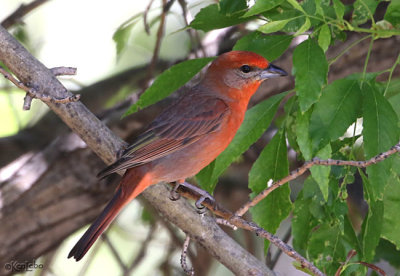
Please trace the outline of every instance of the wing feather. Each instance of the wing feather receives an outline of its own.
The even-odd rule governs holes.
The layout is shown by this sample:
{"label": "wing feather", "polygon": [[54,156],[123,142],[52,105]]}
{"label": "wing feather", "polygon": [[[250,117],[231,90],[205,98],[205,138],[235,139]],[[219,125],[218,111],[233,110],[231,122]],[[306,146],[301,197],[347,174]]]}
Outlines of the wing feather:
{"label": "wing feather", "polygon": [[[98,176],[102,178],[112,173],[144,164],[160,158],[185,147],[195,142],[205,135],[218,130],[225,117],[230,113],[229,109],[226,103],[221,99],[215,97],[204,95],[195,95],[192,93],[180,99],[177,103],[157,117],[145,132],[136,138],[136,139],[124,152],[121,158],[98,174]],[[194,107],[194,100],[196,103]]]}

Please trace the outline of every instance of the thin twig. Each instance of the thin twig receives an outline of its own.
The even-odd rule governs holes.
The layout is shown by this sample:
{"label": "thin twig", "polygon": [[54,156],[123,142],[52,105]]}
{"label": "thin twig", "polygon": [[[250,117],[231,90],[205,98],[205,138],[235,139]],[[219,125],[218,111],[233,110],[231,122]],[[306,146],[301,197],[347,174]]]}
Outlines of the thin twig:
{"label": "thin twig", "polygon": [[303,268],[307,268],[310,272],[311,271],[314,275],[321,276],[325,275],[321,271],[310,262],[293,249],[293,248],[284,242],[274,235],[268,232],[254,223],[249,222],[238,216],[234,216],[228,221],[237,227],[251,231],[256,233],[256,235],[260,236],[267,239],[281,250],[290,257],[294,258],[296,260],[300,263]]}
{"label": "thin twig", "polygon": [[112,243],[109,239],[107,235],[107,233],[103,233],[103,235],[101,235],[101,239],[107,244],[116,260],[124,273],[126,272],[128,268],[127,267],[124,262],[123,262],[121,257],[116,249]]}
{"label": "thin twig", "polygon": [[147,249],[151,240],[152,240],[153,236],[154,233],[156,228],[156,224],[152,224],[150,227],[150,228],[144,241],[142,242],[141,247],[138,253],[135,258],[131,264],[123,274],[127,276],[132,274],[131,273],[143,259],[146,255]]}
{"label": "thin twig", "polygon": [[147,34],[150,35],[150,28],[147,20],[147,16],[149,12],[151,7],[154,0],[150,0],[143,14],[143,18],[144,28]]}
{"label": "thin twig", "polygon": [[41,5],[49,1],[47,0],[35,0],[28,4],[22,4],[11,14],[1,22],[1,25],[6,29],[10,28],[13,25],[17,23],[22,21],[22,17],[23,17],[30,12]]}
{"label": "thin twig", "polygon": [[224,219],[220,218],[216,218],[215,221],[216,219],[216,223],[232,228],[233,230],[237,230],[238,228],[238,227],[232,224],[228,221]]}
{"label": "thin twig", "polygon": [[188,268],[187,261],[187,254],[188,248],[190,244],[190,237],[187,233],[186,236],[182,249],[181,258],[181,265],[184,271],[187,275],[194,275],[194,271],[193,268]]}
{"label": "thin twig", "polygon": [[54,76],[69,75],[76,75],[77,69],[78,68],[72,67],[65,67],[61,66],[63,67],[55,67],[50,69],[50,70]]}
{"label": "thin twig", "polygon": [[[230,211],[226,209],[214,200],[209,198],[204,198],[206,199],[201,203],[215,214],[223,218],[233,225],[239,228],[251,231],[267,239],[281,250],[287,255],[292,258],[298,261],[302,266],[307,268],[315,274],[313,275],[324,275],[314,265],[303,257],[298,253],[291,247],[286,244],[281,240],[277,237],[270,233],[253,223],[247,221],[240,216],[236,216]],[[188,198],[197,200],[203,195],[196,193],[198,192],[188,189],[186,186],[180,185],[177,190],[180,194]]]}
{"label": "thin twig", "polygon": [[252,207],[262,200],[267,196],[274,190],[288,182],[297,178],[303,174],[313,166],[315,165],[330,166],[352,166],[362,168],[375,164],[384,160],[388,157],[400,151],[400,142],[394,146],[387,151],[379,154],[366,161],[358,161],[336,160],[332,159],[322,160],[318,158],[314,158],[310,161],[306,162],[300,167],[293,171],[287,176],[284,178],[274,182],[269,187],[264,190],[259,194],[236,211],[235,216],[242,216]]}
{"label": "thin twig", "polygon": [[[2,67],[0,65],[0,73],[4,75],[4,77],[10,81],[16,86],[21,89],[27,92],[27,93],[24,99],[23,110],[29,110],[31,106],[31,101],[35,98],[47,103],[59,103],[63,104],[73,102],[77,102],[80,98],[79,94],[64,98],[54,98],[50,96],[39,93],[35,87],[29,87],[23,83],[19,81]],[[68,67],[58,67],[58,71],[64,70],[65,73],[72,72],[72,68],[68,70],[64,68],[70,68]]]}

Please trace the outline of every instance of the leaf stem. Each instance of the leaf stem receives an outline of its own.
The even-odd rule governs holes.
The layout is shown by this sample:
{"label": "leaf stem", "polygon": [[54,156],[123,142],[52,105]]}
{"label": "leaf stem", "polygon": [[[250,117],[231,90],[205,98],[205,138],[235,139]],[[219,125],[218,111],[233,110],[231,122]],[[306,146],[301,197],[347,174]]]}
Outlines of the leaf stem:
{"label": "leaf stem", "polygon": [[363,83],[365,79],[367,67],[369,60],[373,45],[374,39],[371,38],[371,39],[368,50],[366,59],[364,65],[362,77],[361,88],[362,88]]}
{"label": "leaf stem", "polygon": [[360,43],[368,38],[372,37],[372,35],[367,35],[356,41],[351,44],[347,47],[338,55],[330,60],[328,64],[329,64],[329,66],[335,62],[348,51],[353,47]]}
{"label": "leaf stem", "polygon": [[395,62],[391,68],[389,72],[390,72],[389,75],[385,90],[383,94],[383,96],[386,96],[387,90],[388,92],[389,85],[391,81],[392,75],[396,67],[400,62],[400,52]]}

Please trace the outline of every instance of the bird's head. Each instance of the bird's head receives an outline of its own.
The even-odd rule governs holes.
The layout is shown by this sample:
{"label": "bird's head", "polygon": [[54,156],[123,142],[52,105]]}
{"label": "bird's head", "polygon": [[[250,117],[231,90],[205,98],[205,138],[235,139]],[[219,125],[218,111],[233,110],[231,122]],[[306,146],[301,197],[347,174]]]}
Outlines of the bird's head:
{"label": "bird's head", "polygon": [[219,92],[228,93],[230,97],[236,98],[249,97],[253,94],[264,80],[281,76],[287,76],[286,72],[280,68],[270,63],[262,56],[252,52],[244,51],[232,51],[223,54],[213,61],[207,71],[205,78],[205,82],[210,82],[217,86],[216,88]]}

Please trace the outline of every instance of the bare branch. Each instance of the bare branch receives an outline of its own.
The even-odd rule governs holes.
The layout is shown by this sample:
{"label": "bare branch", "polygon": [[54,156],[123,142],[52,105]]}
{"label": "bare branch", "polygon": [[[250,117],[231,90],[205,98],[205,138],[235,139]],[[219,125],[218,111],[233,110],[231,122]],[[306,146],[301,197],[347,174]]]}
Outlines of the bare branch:
{"label": "bare branch", "polygon": [[[4,75],[4,77],[10,81],[19,88],[27,92],[26,96],[24,99],[23,109],[25,110],[29,110],[30,108],[32,99],[36,98],[41,100],[46,103],[59,103],[63,104],[68,103],[79,101],[80,97],[80,95],[73,95],[68,97],[62,98],[57,98],[42,94],[38,92],[35,88],[31,87],[29,87],[15,78],[3,68],[0,65],[0,73]],[[60,73],[63,70],[67,73],[66,69],[60,69],[66,67],[58,67],[57,71],[59,71],[56,73]],[[71,71],[67,71],[70,72],[73,70],[69,70]]]}
{"label": "bare branch", "polygon": [[384,160],[388,157],[400,151],[400,142],[387,151],[379,154],[366,161],[358,161],[336,160],[332,159],[322,160],[318,158],[314,158],[295,170],[291,172],[288,176],[273,183],[259,194],[236,211],[235,215],[239,216],[243,216],[248,210],[262,200],[267,196],[274,190],[288,182],[297,178],[303,174],[313,166],[315,165],[330,166],[352,166],[362,168],[375,164]]}
{"label": "bare branch", "polygon": [[49,1],[47,0],[35,0],[28,4],[22,4],[10,15],[1,22],[1,25],[6,29],[10,28],[13,25],[17,23],[22,21],[22,17],[23,17],[30,12],[41,5]]}

